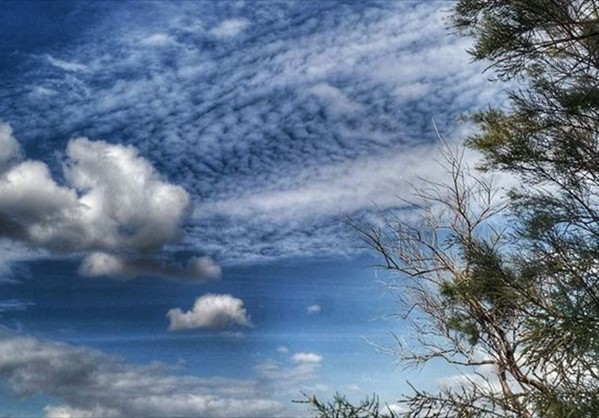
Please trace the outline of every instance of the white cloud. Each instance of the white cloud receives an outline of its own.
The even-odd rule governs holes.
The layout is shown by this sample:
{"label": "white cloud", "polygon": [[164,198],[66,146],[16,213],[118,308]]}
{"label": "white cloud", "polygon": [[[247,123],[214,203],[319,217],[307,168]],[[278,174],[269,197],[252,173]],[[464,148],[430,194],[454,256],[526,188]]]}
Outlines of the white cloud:
{"label": "white cloud", "polygon": [[347,390],[353,392],[362,392],[362,390],[358,385],[354,383],[347,386]]}
{"label": "white cloud", "polygon": [[157,33],[142,39],[141,42],[143,45],[154,46],[167,46],[176,44],[176,40],[171,36],[167,34],[161,33]]}
{"label": "white cloud", "polygon": [[[323,359],[321,355],[314,353],[297,353],[287,358],[287,361],[283,362],[267,359],[255,366],[255,370],[264,378],[274,381],[283,389],[289,391],[294,396],[301,388],[301,384],[308,382],[313,382],[319,377],[318,372],[321,367]],[[278,351],[282,354],[286,354],[288,352]]]}
{"label": "white cloud", "polygon": [[[287,222],[327,216],[343,215],[366,209],[395,207],[402,204],[397,196],[408,196],[413,189],[409,182],[421,177],[426,177],[434,181],[442,180],[445,173],[443,168],[437,162],[441,155],[441,144],[436,143],[417,147],[413,146],[390,150],[383,155],[369,156],[345,162],[323,166],[317,170],[311,169],[292,178],[281,180],[265,190],[250,190],[241,195],[226,200],[209,202],[197,205],[193,215],[197,219],[226,215],[238,219],[258,219],[262,218],[271,222]],[[473,160],[478,156],[473,152],[468,152],[467,160]]]}
{"label": "white cloud", "polygon": [[[64,165],[64,173],[69,186],[61,186],[53,179],[46,164],[39,161],[25,160],[8,167],[0,176],[0,222],[13,228],[7,235],[13,237],[20,234],[20,239],[38,246],[55,250],[70,251],[100,249],[154,249],[177,239],[180,234],[179,227],[189,212],[190,198],[185,189],[162,181],[148,161],[141,157],[133,147],[115,145],[102,141],[91,141],[85,138],[70,140],[67,149],[68,158]],[[12,151],[6,154],[5,158],[15,159],[18,154],[10,135],[10,128],[3,126],[2,141],[12,145]]]}
{"label": "white cloud", "polygon": [[276,352],[282,354],[287,354],[289,351],[288,347],[284,346],[279,346],[276,348]]}
{"label": "white cloud", "polygon": [[176,240],[180,234],[180,226],[188,213],[190,206],[190,197],[183,188],[162,181],[149,162],[140,156],[134,147],[109,144],[103,141],[90,141],[84,137],[69,141],[67,153],[70,158],[65,167],[65,176],[76,190],[80,191],[78,221],[84,224],[87,236],[76,245],[91,248],[126,248],[145,249],[158,248],[167,243]]}
{"label": "white cloud", "polygon": [[185,266],[161,263],[152,259],[134,258],[129,258],[101,252],[93,252],[84,258],[79,269],[79,273],[88,277],[94,277],[105,276],[124,279],[132,279],[139,276],[146,276],[177,279],[194,282],[201,282],[218,279],[221,277],[222,272],[221,267],[208,257],[191,257]]}
{"label": "white cloud", "polygon": [[0,314],[4,312],[15,311],[26,311],[30,306],[35,306],[34,302],[24,300],[16,299],[10,299],[8,300],[0,300]]}
{"label": "white cloud", "polygon": [[46,418],[93,418],[97,417],[108,418],[119,418],[123,416],[117,409],[105,408],[97,406],[92,407],[89,409],[81,409],[62,406],[57,407],[51,406],[45,406],[44,411]]}
{"label": "white cloud", "polygon": [[45,56],[47,61],[53,66],[62,70],[69,72],[77,72],[86,71],[89,69],[87,65],[74,62],[71,62],[58,59],[48,54]]}
{"label": "white cloud", "polygon": [[119,359],[91,349],[21,337],[0,339],[0,377],[7,382],[7,386],[17,397],[22,398],[43,394],[65,405],[48,405],[45,409],[47,418],[86,417],[100,416],[125,418],[133,416],[144,417],[183,416],[238,417],[277,416],[281,410],[281,405],[259,391],[255,381],[248,380],[217,378],[200,378],[178,374],[170,374],[167,366],[155,364],[144,366],[126,364]]}
{"label": "white cloud", "polygon": [[[80,138],[69,141],[67,148],[67,158],[62,165],[66,185],[61,185],[54,180],[47,165],[42,161],[25,160],[9,125],[0,123],[0,236],[23,242],[39,248],[60,252],[95,251],[86,258],[80,271],[89,276],[108,275],[131,277],[144,274],[173,277],[188,280],[205,280],[217,278],[221,275],[220,267],[207,257],[192,257],[184,267],[159,263],[147,258],[147,251],[159,249],[165,245],[177,241],[181,234],[181,225],[190,213],[191,201],[187,192],[182,188],[164,181],[147,160],[140,156],[135,148]],[[141,259],[118,257],[98,250],[138,252],[146,253]]]}
{"label": "white cloud", "polygon": [[323,358],[321,355],[314,353],[297,353],[292,356],[292,361],[297,364],[319,364],[322,362]]}
{"label": "white cloud", "polygon": [[306,308],[306,312],[311,315],[317,315],[321,313],[322,312],[322,308],[320,305],[316,304],[312,305],[311,305]]}
{"label": "white cloud", "polygon": [[19,144],[13,135],[13,131],[10,125],[6,124],[0,123],[0,173],[8,169],[11,164],[21,159],[21,149]]}
{"label": "white cloud", "polygon": [[210,33],[215,36],[221,38],[230,38],[236,36],[243,31],[249,26],[250,22],[246,19],[228,19],[221,22],[221,23],[210,30]]}
{"label": "white cloud", "polygon": [[331,111],[339,115],[346,113],[354,113],[364,108],[350,99],[340,90],[326,83],[318,83],[310,88],[309,92],[322,99],[323,99]]}
{"label": "white cloud", "polygon": [[167,316],[170,321],[169,330],[174,331],[188,329],[200,328],[223,329],[231,325],[237,325],[247,327],[253,326],[245,308],[243,306],[243,301],[230,295],[206,294],[196,299],[195,303],[191,311],[184,312],[179,308],[172,309],[168,311]]}

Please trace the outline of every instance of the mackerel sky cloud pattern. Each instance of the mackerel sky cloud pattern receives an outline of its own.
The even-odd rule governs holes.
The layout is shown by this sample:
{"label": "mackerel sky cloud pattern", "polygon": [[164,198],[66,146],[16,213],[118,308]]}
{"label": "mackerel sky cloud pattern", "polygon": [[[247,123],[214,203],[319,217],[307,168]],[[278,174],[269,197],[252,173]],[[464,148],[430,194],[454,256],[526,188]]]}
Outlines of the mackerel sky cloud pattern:
{"label": "mackerel sky cloud pattern", "polygon": [[[447,35],[444,21],[449,4],[438,2],[386,2],[356,5],[330,2],[254,3],[215,2],[162,4],[149,2],[139,6],[128,3],[110,7],[103,3],[91,7],[102,17],[77,35],[79,47],[54,50],[40,57],[32,54],[21,57],[25,81],[9,92],[15,101],[0,110],[24,142],[42,151],[74,135],[111,139],[138,147],[140,154],[190,193],[196,207],[194,220],[186,226],[185,245],[201,248],[229,263],[286,256],[343,252],[346,231],[335,222],[338,215],[368,209],[386,194],[386,181],[419,168],[423,162],[411,160],[413,151],[436,140],[432,118],[450,138],[460,129],[456,116],[472,107],[486,104],[496,93],[487,83],[480,66],[467,65],[466,41]],[[305,206],[322,207],[327,183],[346,193],[336,211],[297,217]],[[366,178],[373,165],[387,157],[404,159],[368,184],[353,184],[354,178]],[[276,199],[300,204],[277,211],[277,216],[254,202]],[[24,108],[28,109],[27,118],[19,116]],[[345,201],[360,203],[344,206]]]}

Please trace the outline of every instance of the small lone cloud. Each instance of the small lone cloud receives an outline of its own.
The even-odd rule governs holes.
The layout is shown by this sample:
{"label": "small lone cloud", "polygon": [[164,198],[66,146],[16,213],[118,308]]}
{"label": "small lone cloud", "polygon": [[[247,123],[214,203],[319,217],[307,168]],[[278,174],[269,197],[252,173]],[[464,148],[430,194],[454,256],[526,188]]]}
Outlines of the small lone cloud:
{"label": "small lone cloud", "polygon": [[315,304],[308,306],[306,309],[307,314],[312,315],[318,315],[322,312],[322,308],[321,306],[317,304]]}
{"label": "small lone cloud", "polygon": [[233,325],[237,325],[245,327],[254,327],[246,310],[243,305],[243,301],[228,294],[221,295],[213,294],[207,294],[197,298],[192,310],[184,312],[179,308],[172,309],[168,311],[167,316],[170,320],[169,331],[175,331],[187,329],[206,328],[217,330],[221,330]]}
{"label": "small lone cloud", "polygon": [[293,355],[291,359],[294,363],[299,365],[306,364],[320,364],[324,358],[320,355],[315,353],[301,353],[301,352]]}

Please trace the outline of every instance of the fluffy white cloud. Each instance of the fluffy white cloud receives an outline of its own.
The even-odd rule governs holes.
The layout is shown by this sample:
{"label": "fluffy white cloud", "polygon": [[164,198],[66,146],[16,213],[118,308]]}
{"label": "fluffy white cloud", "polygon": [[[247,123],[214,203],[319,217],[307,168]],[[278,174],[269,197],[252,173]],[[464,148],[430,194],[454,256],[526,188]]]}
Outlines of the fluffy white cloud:
{"label": "fluffy white cloud", "polygon": [[247,380],[216,378],[201,378],[169,373],[165,365],[136,366],[127,364],[116,358],[92,349],[36,340],[32,338],[12,337],[0,340],[0,378],[5,379],[11,391],[17,396],[23,398],[40,394],[48,395],[64,405],[48,405],[45,409],[47,418],[88,417],[129,417],[133,416],[154,417],[174,416],[189,417],[207,416],[214,417],[277,416],[281,409],[280,404],[259,392],[255,381]]}
{"label": "fluffy white cloud", "polygon": [[321,363],[323,359],[321,355],[314,353],[297,353],[292,356],[292,361],[297,364],[319,364]]}
{"label": "fluffy white cloud", "polygon": [[88,237],[87,244],[88,248],[129,248],[144,249],[157,248],[178,238],[180,234],[179,227],[190,209],[190,197],[183,188],[162,181],[149,162],[140,156],[135,148],[128,146],[114,145],[101,141],[90,141],[84,137],[70,141],[66,152],[70,158],[65,169],[65,175],[75,189],[81,193],[79,200],[80,206],[79,221],[85,225]]}
{"label": "fluffy white cloud", "polygon": [[130,279],[140,276],[147,276],[180,279],[186,281],[201,282],[211,280],[220,279],[222,272],[221,267],[208,257],[192,257],[185,266],[160,263],[152,259],[134,258],[128,258],[101,252],[94,252],[85,257],[79,269],[79,273],[85,276],[92,277],[107,276],[115,278]]}
{"label": "fluffy white cloud", "polygon": [[316,304],[312,305],[311,305],[306,308],[306,312],[311,315],[317,315],[321,313],[322,309],[322,308],[320,305]]}
{"label": "fluffy white cloud", "polygon": [[[203,257],[190,259],[185,267],[167,265],[147,259],[147,251],[156,250],[177,240],[181,234],[181,225],[191,212],[191,199],[183,188],[164,181],[149,162],[139,155],[134,147],[111,144],[104,141],[91,141],[85,137],[70,140],[66,152],[67,158],[62,165],[66,184],[62,185],[55,181],[47,165],[43,162],[23,159],[22,152],[9,124],[0,124],[0,236],[23,242],[36,247],[60,252],[97,251],[86,257],[80,272],[91,276],[108,275],[131,277],[141,275],[166,276],[189,280],[204,280],[217,278],[221,275],[220,267],[209,258]],[[146,253],[141,259],[121,258],[102,251],[122,251]]]}
{"label": "fluffy white cloud", "polygon": [[[52,178],[48,166],[42,162],[29,160],[19,161],[8,167],[0,175],[0,224],[4,225],[4,234],[21,239],[38,246],[61,251],[104,249],[127,249],[142,250],[155,249],[178,238],[180,234],[180,225],[190,211],[190,197],[183,188],[162,181],[148,161],[141,157],[133,147],[115,145],[102,141],[91,141],[85,138],[78,138],[70,141],[67,149],[68,158],[64,165],[64,175],[69,185],[61,186]],[[0,127],[0,145],[9,144],[1,158],[3,163],[18,158],[19,151],[7,125]]]}
{"label": "fluffy white cloud", "polygon": [[170,321],[169,330],[173,331],[186,329],[201,328],[222,329],[234,324],[246,327],[253,326],[245,308],[242,300],[229,295],[206,294],[196,299],[196,301],[191,311],[184,312],[179,308],[172,309],[168,311],[167,316]]}

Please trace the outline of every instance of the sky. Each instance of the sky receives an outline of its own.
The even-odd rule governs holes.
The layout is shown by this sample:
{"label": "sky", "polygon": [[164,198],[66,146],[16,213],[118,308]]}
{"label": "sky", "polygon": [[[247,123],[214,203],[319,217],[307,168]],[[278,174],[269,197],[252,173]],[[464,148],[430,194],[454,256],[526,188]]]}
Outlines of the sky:
{"label": "sky", "polygon": [[310,415],[306,406],[291,402],[313,393],[326,399],[339,391],[356,400],[374,392],[391,405],[407,390],[406,380],[432,388],[453,372],[441,367],[405,372],[382,347],[393,347],[394,337],[406,335],[395,298],[384,283],[400,279],[374,266],[380,261],[364,247],[346,221],[348,216],[362,221],[401,206],[417,178],[444,179],[437,162],[441,135],[449,144],[459,144],[471,129],[459,116],[501,101],[500,87],[490,82],[483,63],[472,63],[466,51],[471,43],[447,28],[451,1],[270,1],[3,2],[0,22],[0,413],[14,417],[131,417],[135,416],[288,417]]}

